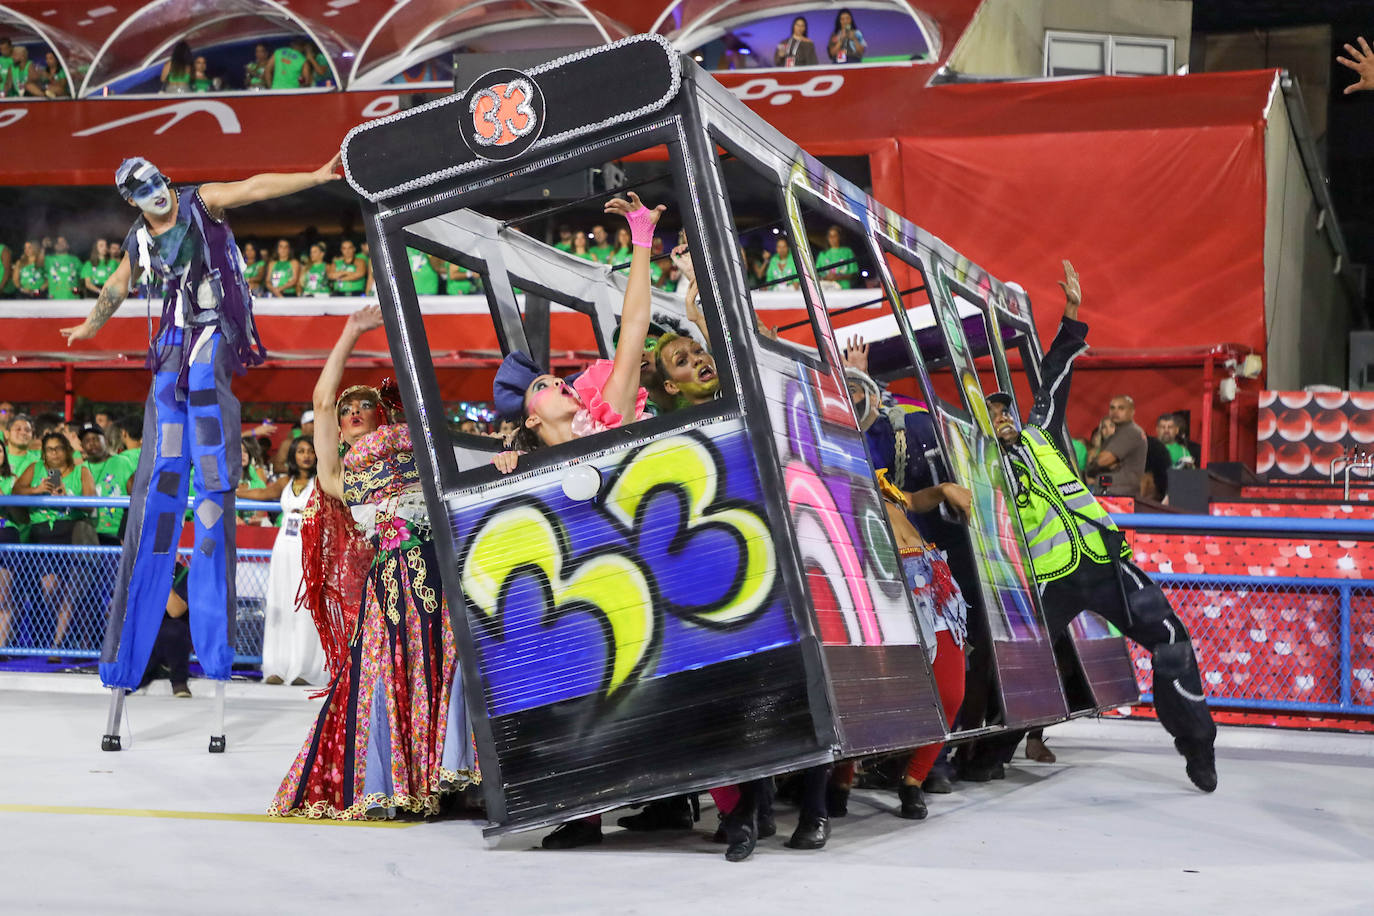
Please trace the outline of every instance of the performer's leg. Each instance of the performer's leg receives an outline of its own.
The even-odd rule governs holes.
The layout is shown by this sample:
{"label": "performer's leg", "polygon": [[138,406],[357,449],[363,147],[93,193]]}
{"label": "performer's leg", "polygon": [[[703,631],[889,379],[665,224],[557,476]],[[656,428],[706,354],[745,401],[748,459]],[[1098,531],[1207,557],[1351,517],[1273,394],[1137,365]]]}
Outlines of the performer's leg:
{"label": "performer's leg", "polygon": [[231,373],[221,337],[216,333],[203,338],[195,347],[189,372],[189,438],[196,485],[194,516],[195,550],[189,574],[188,602],[195,610],[189,625],[199,660],[208,678],[227,679],[232,670],[236,601],[236,545],[235,490],[242,470],[239,459],[240,407],[230,388]]}
{"label": "performer's leg", "polygon": [[824,847],[830,834],[829,811],[827,797],[832,775],[832,764],[823,764],[805,770],[802,774],[802,793],[798,824],[785,846],[796,849],[819,849]]}
{"label": "performer's leg", "polygon": [[[938,632],[936,657],[932,669],[947,723],[953,723],[963,698],[965,681],[964,654],[947,629]],[[922,785],[943,748],[942,741],[920,747],[912,753],[899,794],[901,803],[900,816],[910,819],[923,819],[927,813]]]}
{"label": "performer's leg", "polygon": [[156,371],[145,409],[145,443],[132,485],[123,546],[102,648],[100,671],[102,683],[110,687],[138,688],[165,612],[189,482],[185,431],[186,407],[176,391],[177,371]]}

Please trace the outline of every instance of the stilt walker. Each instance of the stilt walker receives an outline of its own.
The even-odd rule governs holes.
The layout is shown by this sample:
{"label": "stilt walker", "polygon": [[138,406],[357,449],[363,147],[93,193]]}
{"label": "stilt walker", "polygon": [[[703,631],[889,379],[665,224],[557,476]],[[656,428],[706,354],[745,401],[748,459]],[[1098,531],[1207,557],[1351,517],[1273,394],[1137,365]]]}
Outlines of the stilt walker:
{"label": "stilt walker", "polygon": [[[106,628],[99,669],[102,683],[115,690],[116,706],[125,690],[138,688],[166,606],[191,476],[195,474],[195,552],[188,583],[192,640],[202,668],[211,679],[227,680],[232,667],[235,602],[235,490],[239,477],[239,405],[230,388],[231,377],[263,362],[266,355],[253,322],[251,294],[242,274],[243,262],[224,213],[229,209],[279,197],[338,179],[338,157],[311,173],[257,175],[244,181],[174,187],[152,163],[137,157],[121,162],[114,180],[122,198],[141,211],[126,239],[124,257],[83,324],[60,331],[69,342],[93,338],[128,295],[132,281],[147,296],[160,289],[163,299],[160,323],[146,360],[154,378],[145,408],[145,431],[152,447],[144,447],[133,482],[122,555]],[[114,705],[103,749],[118,750],[119,717]],[[210,750],[223,750],[222,723]],[[217,708],[222,711],[222,685],[217,685]]]}

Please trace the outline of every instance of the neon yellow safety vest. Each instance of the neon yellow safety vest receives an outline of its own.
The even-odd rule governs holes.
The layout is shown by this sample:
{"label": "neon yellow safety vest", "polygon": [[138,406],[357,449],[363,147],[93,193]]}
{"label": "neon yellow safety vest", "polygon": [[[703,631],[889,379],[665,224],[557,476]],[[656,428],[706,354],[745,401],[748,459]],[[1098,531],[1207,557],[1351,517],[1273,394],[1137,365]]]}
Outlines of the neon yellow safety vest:
{"label": "neon yellow safety vest", "polygon": [[[1059,449],[1044,430],[1035,426],[1025,426],[1011,458],[1016,478],[1016,504],[1031,556],[1036,582],[1048,582],[1068,576],[1076,570],[1084,557],[1105,565],[1110,559],[1102,534],[1091,522],[1112,530],[1118,530],[1109,515],[1072,470]],[[1122,544],[1121,558],[1131,559],[1131,546]]]}

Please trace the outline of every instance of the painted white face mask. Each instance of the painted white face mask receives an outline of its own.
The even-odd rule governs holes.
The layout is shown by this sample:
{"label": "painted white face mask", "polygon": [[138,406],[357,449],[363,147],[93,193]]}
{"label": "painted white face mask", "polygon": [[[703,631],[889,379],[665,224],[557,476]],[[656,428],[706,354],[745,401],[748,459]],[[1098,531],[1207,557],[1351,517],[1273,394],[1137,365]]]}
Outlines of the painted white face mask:
{"label": "painted white face mask", "polygon": [[134,193],[132,199],[135,204],[146,213],[156,216],[162,216],[167,214],[171,211],[174,200],[173,192],[162,177],[158,176],[149,180],[140,186]]}

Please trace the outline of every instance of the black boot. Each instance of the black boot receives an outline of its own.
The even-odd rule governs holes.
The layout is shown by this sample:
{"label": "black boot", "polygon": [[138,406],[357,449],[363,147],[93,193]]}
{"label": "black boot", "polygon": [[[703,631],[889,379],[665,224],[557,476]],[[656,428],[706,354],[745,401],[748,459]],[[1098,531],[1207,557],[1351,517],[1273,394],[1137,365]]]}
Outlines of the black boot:
{"label": "black boot", "polygon": [[934,768],[921,785],[924,794],[952,794],[952,783],[946,774]]}
{"label": "black boot", "polygon": [[649,802],[639,813],[619,818],[616,823],[627,830],[642,832],[664,830],[691,830],[694,822],[690,800],[687,796],[678,796]]}
{"label": "black boot", "polygon": [[903,784],[898,791],[900,806],[898,816],[906,819],[919,820],[925,819],[928,814],[928,809],[921,786]]}
{"label": "black boot", "polygon": [[774,810],[774,799],[775,791],[772,778],[768,777],[757,782],[757,812],[756,819],[758,840],[774,836],[777,832]]}
{"label": "black boot", "polygon": [[797,827],[785,845],[790,848],[804,850],[818,850],[825,846],[830,834],[830,823],[828,817],[803,814],[800,819]]}
{"label": "black boot", "polygon": [[734,809],[722,818],[721,826],[727,845],[725,856],[726,860],[732,862],[744,861],[752,856],[757,842],[757,825],[756,821],[757,805],[757,788],[752,782],[741,786],[740,798]]}
{"label": "black boot", "polygon": [[1175,739],[1175,746],[1179,753],[1185,757],[1187,775],[1197,788],[1207,793],[1215,791],[1218,784],[1214,749],[1211,745],[1197,746],[1186,743],[1181,739]]}
{"label": "black boot", "polygon": [[600,844],[603,838],[599,821],[595,822],[583,819],[563,823],[541,841],[541,846],[545,849],[569,849],[583,846]]}

